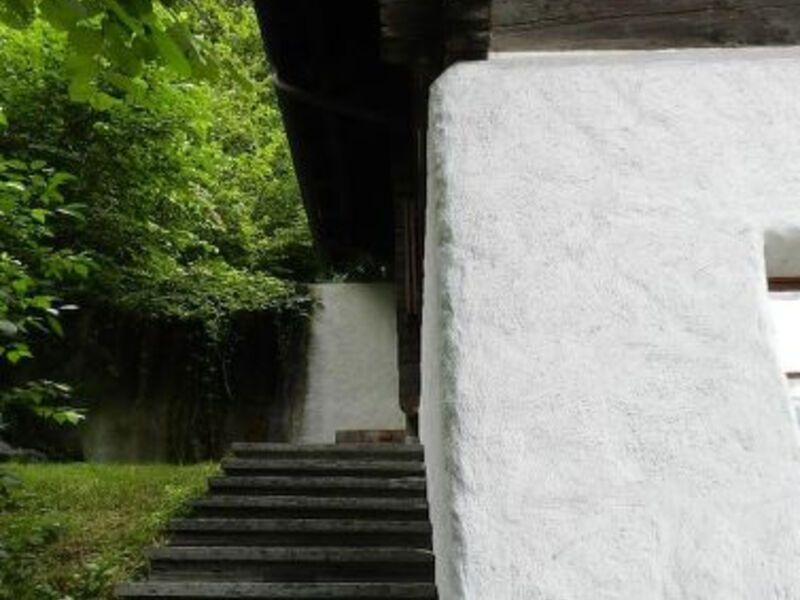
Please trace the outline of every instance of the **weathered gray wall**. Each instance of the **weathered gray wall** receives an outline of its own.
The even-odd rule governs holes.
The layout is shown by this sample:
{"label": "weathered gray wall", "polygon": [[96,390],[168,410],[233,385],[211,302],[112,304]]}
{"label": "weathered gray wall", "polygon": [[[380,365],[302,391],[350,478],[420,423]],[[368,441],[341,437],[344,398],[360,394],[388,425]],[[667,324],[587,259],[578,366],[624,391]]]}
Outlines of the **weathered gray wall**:
{"label": "weathered gray wall", "polygon": [[220,457],[231,441],[287,441],[291,435],[295,399],[302,399],[306,321],[294,318],[283,319],[270,314],[240,314],[234,319],[229,337],[218,347],[213,347],[197,324],[137,318],[107,310],[85,307],[66,323],[67,334],[62,344],[48,341],[25,375],[67,382],[75,387],[75,403],[88,408],[88,419],[76,430],[52,428],[20,415],[10,437],[20,446],[40,448],[57,456],[103,461],[189,461]]}

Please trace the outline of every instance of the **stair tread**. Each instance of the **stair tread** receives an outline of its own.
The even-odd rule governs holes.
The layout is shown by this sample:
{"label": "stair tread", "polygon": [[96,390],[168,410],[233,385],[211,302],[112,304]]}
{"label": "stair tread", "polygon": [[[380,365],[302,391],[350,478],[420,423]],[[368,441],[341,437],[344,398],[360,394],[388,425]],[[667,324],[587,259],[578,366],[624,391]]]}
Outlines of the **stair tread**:
{"label": "stair tread", "polygon": [[192,501],[192,506],[196,508],[216,508],[239,507],[266,508],[298,508],[302,507],[327,508],[340,508],[383,509],[416,511],[428,509],[427,499],[421,498],[383,498],[361,497],[345,497],[287,496],[213,495]]}
{"label": "stair tread", "polygon": [[149,550],[150,574],[149,581],[119,585],[115,594],[122,600],[282,600],[348,599],[353,600],[437,600],[426,487],[423,447],[403,444],[329,445],[298,446],[287,444],[260,444],[240,443],[233,446],[233,456],[223,460],[224,475],[209,478],[209,495],[190,502],[191,513],[173,520],[167,525],[168,545]]}
{"label": "stair tread", "polygon": [[419,473],[424,472],[424,464],[420,461],[396,460],[389,460],[349,459],[319,457],[307,458],[234,458],[225,458],[222,462],[223,468],[285,470],[324,470],[328,471],[345,470],[386,471],[399,471]]}
{"label": "stair tread", "polygon": [[354,599],[391,598],[412,600],[436,598],[435,585],[427,583],[265,583],[245,582],[138,582],[122,584],[117,587],[116,592],[119,597],[154,598],[218,598],[270,600],[301,598],[305,600],[310,599]]}
{"label": "stair tread", "polygon": [[209,479],[209,483],[211,487],[223,485],[246,487],[254,486],[261,487],[321,487],[400,489],[411,489],[416,490],[425,489],[426,483],[425,478],[421,476],[412,476],[389,478],[377,478],[338,476],[307,476],[303,477],[291,476],[216,476]]}
{"label": "stair tread", "polygon": [[376,547],[361,548],[345,547],[255,547],[207,546],[203,547],[179,546],[167,546],[150,549],[147,556],[153,561],[249,561],[307,563],[344,563],[409,562],[428,563],[433,561],[433,555],[430,550],[414,548]]}
{"label": "stair tread", "polygon": [[357,444],[311,444],[305,445],[274,443],[256,443],[240,442],[232,444],[231,448],[234,453],[243,452],[251,452],[268,453],[272,452],[291,453],[300,455],[322,453],[327,453],[356,456],[370,453],[390,455],[397,454],[401,455],[416,454],[422,454],[424,450],[422,444],[405,444],[379,443]]}
{"label": "stair tread", "polygon": [[233,532],[340,532],[344,533],[367,532],[380,532],[423,533],[432,531],[428,521],[392,521],[349,519],[260,519],[238,518],[186,518],[173,520],[168,527],[169,532],[187,531],[210,532],[216,531]]}

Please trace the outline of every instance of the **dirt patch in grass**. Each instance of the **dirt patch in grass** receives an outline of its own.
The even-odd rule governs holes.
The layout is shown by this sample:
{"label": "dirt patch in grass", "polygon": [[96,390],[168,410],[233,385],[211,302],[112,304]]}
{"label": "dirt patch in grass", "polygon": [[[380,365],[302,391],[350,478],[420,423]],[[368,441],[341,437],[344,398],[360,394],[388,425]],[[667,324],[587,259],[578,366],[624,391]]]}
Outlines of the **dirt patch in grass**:
{"label": "dirt patch in grass", "polygon": [[207,477],[216,471],[216,466],[207,464],[188,466],[160,465],[132,465],[50,464],[44,465],[5,465],[0,468],[19,480],[20,484],[6,501],[0,500],[0,600],[111,600],[115,583],[140,575],[145,567],[144,552],[147,547],[161,541],[160,532],[169,519],[184,509],[188,500],[204,493]]}

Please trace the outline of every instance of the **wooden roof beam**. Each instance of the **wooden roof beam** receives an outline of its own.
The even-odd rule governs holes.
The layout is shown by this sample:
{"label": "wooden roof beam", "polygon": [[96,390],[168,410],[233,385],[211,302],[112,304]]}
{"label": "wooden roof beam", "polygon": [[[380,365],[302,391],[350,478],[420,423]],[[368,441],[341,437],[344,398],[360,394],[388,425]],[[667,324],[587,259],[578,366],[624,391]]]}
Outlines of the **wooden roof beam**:
{"label": "wooden roof beam", "polygon": [[800,2],[792,0],[572,0],[568,2],[549,0],[492,0],[491,51],[517,51],[575,49],[656,49],[660,48],[800,44]]}
{"label": "wooden roof beam", "polygon": [[450,64],[463,60],[481,60],[487,57],[489,47],[490,31],[491,0],[380,0],[382,35],[382,58],[392,64],[423,65],[439,73]]}

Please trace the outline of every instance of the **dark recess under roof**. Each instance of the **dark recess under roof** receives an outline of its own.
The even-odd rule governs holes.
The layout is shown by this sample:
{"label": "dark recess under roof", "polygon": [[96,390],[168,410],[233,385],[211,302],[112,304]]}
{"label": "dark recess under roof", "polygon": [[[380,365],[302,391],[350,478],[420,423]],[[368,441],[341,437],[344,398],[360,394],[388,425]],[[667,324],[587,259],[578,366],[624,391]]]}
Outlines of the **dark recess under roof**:
{"label": "dark recess under roof", "polygon": [[393,151],[407,143],[410,120],[410,91],[408,70],[381,61],[381,36],[380,9],[378,0],[338,2],[321,2],[317,0],[259,0],[256,5],[268,54],[276,75],[276,87],[311,228],[324,258],[337,268],[367,261],[391,270],[394,254],[391,156]]}

